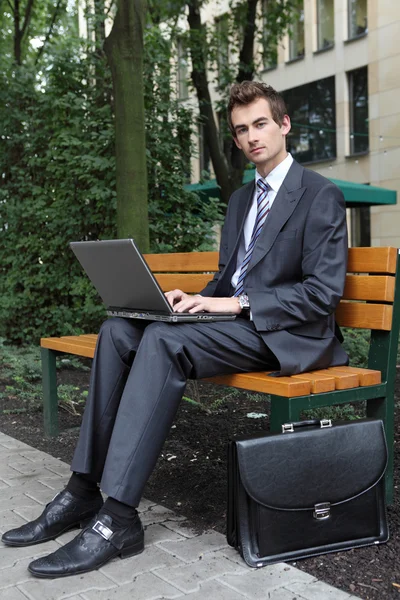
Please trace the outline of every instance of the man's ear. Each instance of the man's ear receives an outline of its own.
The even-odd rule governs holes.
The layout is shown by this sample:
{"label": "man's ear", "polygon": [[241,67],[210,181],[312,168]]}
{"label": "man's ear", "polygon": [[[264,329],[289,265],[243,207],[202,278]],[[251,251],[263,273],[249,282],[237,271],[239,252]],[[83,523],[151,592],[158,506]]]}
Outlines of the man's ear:
{"label": "man's ear", "polygon": [[286,114],[285,114],[282,120],[281,130],[283,135],[287,135],[290,132],[291,128],[291,124],[290,117]]}

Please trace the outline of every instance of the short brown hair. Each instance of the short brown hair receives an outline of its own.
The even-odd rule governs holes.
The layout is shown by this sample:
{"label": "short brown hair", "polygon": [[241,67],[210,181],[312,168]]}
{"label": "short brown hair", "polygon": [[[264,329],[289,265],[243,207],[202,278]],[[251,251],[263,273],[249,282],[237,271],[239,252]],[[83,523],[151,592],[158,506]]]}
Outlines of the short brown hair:
{"label": "short brown hair", "polygon": [[269,103],[273,120],[281,127],[284,115],[287,114],[287,109],[284,101],[281,95],[273,88],[265,83],[252,81],[244,81],[232,85],[230,92],[230,96],[228,106],[228,124],[233,136],[236,137],[231,118],[233,108],[237,106],[244,106],[249,104],[260,98],[265,98]]}

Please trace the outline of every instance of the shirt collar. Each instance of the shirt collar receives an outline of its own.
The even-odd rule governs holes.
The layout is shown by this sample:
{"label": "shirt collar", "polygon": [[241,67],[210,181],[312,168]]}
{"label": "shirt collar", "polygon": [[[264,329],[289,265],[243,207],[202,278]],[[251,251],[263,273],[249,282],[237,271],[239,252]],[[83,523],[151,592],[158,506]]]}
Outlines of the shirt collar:
{"label": "shirt collar", "polygon": [[273,191],[277,193],[283,182],[293,162],[292,154],[288,153],[287,157],[280,163],[270,172],[266,178],[264,178],[259,174],[257,169],[255,174],[256,184],[259,179],[264,179]]}

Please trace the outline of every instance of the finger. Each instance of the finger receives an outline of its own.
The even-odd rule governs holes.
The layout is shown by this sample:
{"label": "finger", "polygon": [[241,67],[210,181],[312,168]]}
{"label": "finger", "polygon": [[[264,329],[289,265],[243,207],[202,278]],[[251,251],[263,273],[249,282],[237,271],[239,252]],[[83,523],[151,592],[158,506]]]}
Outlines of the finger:
{"label": "finger", "polygon": [[182,300],[176,304],[174,306],[174,310],[177,312],[188,312],[188,311],[199,303],[196,298],[190,297]]}

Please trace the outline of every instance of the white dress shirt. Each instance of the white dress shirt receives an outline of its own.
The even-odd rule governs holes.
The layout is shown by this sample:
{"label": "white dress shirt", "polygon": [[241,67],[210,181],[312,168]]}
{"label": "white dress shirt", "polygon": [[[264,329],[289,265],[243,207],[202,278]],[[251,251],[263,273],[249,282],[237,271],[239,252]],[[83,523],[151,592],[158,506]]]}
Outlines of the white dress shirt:
{"label": "white dress shirt", "polygon": [[[243,236],[239,248],[237,257],[236,270],[231,279],[231,286],[235,289],[240,274],[241,266],[251,239],[257,215],[257,197],[258,193],[257,184],[258,179],[263,179],[256,169],[255,178],[256,185],[252,203],[244,225]],[[293,157],[288,153],[287,157],[272,170],[264,180],[270,188],[268,194],[269,204],[271,208],[278,192],[293,162]],[[264,227],[268,227],[268,216],[267,218]]]}

